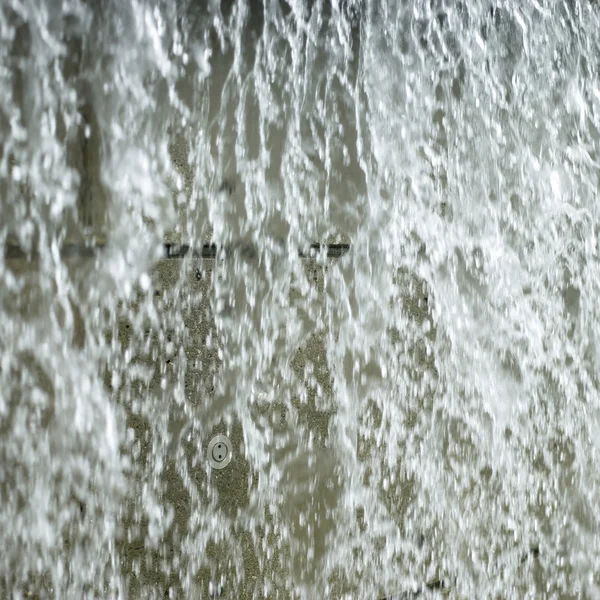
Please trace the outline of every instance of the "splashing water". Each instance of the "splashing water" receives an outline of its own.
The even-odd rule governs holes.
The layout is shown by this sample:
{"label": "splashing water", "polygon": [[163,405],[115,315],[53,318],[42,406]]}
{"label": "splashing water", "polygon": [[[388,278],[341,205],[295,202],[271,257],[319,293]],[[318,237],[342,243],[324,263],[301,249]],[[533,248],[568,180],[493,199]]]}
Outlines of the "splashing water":
{"label": "splashing water", "polygon": [[[600,8],[592,1],[282,0],[208,2],[147,0],[6,0],[0,7],[0,280],[0,589],[4,598],[197,598],[221,588],[232,598],[372,598],[421,592],[467,598],[600,596],[597,443],[599,420],[597,243],[600,119]],[[211,473],[204,452],[215,430],[236,441],[233,466]],[[163,243],[200,246],[208,240],[217,245],[216,259],[162,258]],[[349,242],[350,251],[336,260],[302,257],[312,242]]]}

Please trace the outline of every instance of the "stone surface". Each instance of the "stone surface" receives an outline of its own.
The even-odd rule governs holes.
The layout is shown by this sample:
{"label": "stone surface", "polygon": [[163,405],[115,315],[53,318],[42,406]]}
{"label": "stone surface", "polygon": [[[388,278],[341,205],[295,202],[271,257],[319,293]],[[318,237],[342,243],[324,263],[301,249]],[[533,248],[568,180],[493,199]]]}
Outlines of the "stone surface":
{"label": "stone surface", "polygon": [[[151,271],[151,289],[134,297],[130,305],[113,308],[123,317],[105,341],[117,344],[113,359],[119,360],[129,353],[129,367],[117,369],[124,376],[116,385],[108,369],[104,383],[114,402],[123,409],[129,444],[126,452],[135,460],[129,475],[131,489],[143,490],[146,483],[158,494],[157,502],[172,509],[172,520],[158,546],[149,545],[150,523],[143,515],[146,498],[134,495],[123,509],[118,549],[132,598],[163,598],[171,589],[176,598],[203,597],[211,581],[224,578],[224,597],[249,598],[289,598],[289,582],[307,586],[317,581],[328,549],[328,536],[337,530],[333,513],[340,497],[339,460],[328,449],[329,425],[337,410],[325,348],[328,328],[319,322],[326,293],[337,293],[325,283],[326,268],[307,258],[301,262],[312,289],[310,313],[298,313],[303,325],[298,344],[287,356],[275,347],[274,358],[256,387],[257,400],[252,406],[252,420],[258,428],[263,419],[269,419],[283,443],[271,449],[270,461],[285,467],[279,484],[269,489],[274,495],[278,519],[292,531],[292,540],[280,540],[270,511],[257,513],[257,525],[251,530],[235,524],[239,512],[252,512],[248,490],[264,483],[268,468],[253,472],[245,455],[244,432],[234,412],[240,366],[224,370],[222,356],[241,350],[220,342],[213,309],[219,305],[213,282],[219,271],[214,260],[189,258],[163,259]],[[12,273],[30,285],[32,295],[26,295],[27,285],[14,297],[14,318],[42,319],[48,298],[36,295],[37,264],[20,259],[7,262]],[[193,572],[192,581],[182,581],[179,574],[166,568],[193,556],[198,534],[210,527],[212,513],[231,523],[233,539],[207,545],[203,552],[212,567],[184,565],[183,572]],[[406,311],[420,323],[427,318],[427,297],[424,289],[407,275],[400,279]],[[233,461],[223,471],[211,471],[205,459],[208,442],[217,434],[226,434],[233,444]],[[379,492],[400,524],[411,495],[411,482],[398,477],[397,484]],[[73,279],[89,277],[92,261],[75,256],[69,263]],[[380,452],[369,439],[357,438],[357,450],[362,460],[370,460]],[[72,343],[84,353],[86,332],[76,309]],[[336,599],[353,590],[334,577],[327,596]],[[365,366],[365,378],[381,377],[376,364]],[[250,327],[260,327],[260,312],[248,313]],[[243,306],[244,290],[233,287],[238,295],[237,306]],[[378,422],[376,408],[363,418]],[[423,370],[431,369],[431,359],[423,355]],[[23,362],[38,370],[33,356]],[[242,312],[230,315],[241,323]],[[196,518],[197,533],[189,530]],[[294,374],[289,381],[282,374],[287,372]]]}
{"label": "stone surface", "polygon": [[[327,443],[329,423],[336,410],[324,345],[326,330],[315,326],[308,317],[304,340],[291,357],[276,356],[267,378],[257,383],[257,399],[253,419],[257,426],[267,417],[284,442],[270,456],[274,463],[286,466],[278,488],[272,489],[280,518],[288,525],[293,533],[292,546],[260,527],[253,531],[240,529],[235,535],[243,550],[242,556],[233,555],[233,546],[226,541],[209,547],[213,568],[199,570],[194,586],[198,591],[206,590],[215,577],[224,577],[229,584],[225,593],[249,599],[269,589],[266,598],[287,598],[289,581],[309,586],[315,582],[327,550],[327,538],[336,529],[333,516],[340,492],[336,470],[339,466]],[[167,419],[171,440],[182,439],[182,433],[190,424],[190,414],[183,415],[174,408],[171,394],[178,381],[185,380],[185,397],[200,419],[194,444],[173,445],[172,460],[164,468],[164,502],[174,507],[173,525],[167,536],[166,544],[174,554],[179,540],[186,534],[192,511],[189,493],[184,489],[175,459],[190,465],[198,461],[191,475],[204,498],[204,507],[234,521],[239,511],[249,511],[248,491],[267,473],[252,472],[244,454],[244,432],[232,412],[236,390],[235,371],[223,372],[217,332],[211,311],[214,304],[212,281],[215,276],[215,262],[211,260],[184,261],[172,259],[159,262],[153,272],[155,305],[161,314],[162,327],[152,333],[145,332],[152,340],[144,362],[154,366],[154,374],[144,394],[157,396],[157,410],[172,405]],[[229,435],[235,452],[231,464],[224,470],[210,472],[204,463],[205,448],[211,438],[220,433]],[[146,594],[173,585],[181,597],[185,596],[176,577],[170,580],[158,571],[141,570],[140,576],[131,580],[132,594]],[[381,492],[400,522],[410,495],[411,483],[400,479],[397,486]],[[316,292],[315,303],[321,303],[324,291],[324,269],[312,260],[304,260],[304,268]],[[420,320],[426,318],[427,307],[417,285],[416,295],[406,294],[407,310]],[[131,567],[146,555],[142,538],[121,548]],[[148,439],[148,424],[137,415],[129,413],[128,422],[138,440]],[[343,579],[330,582],[329,598],[341,598],[345,588]],[[371,442],[356,440],[362,459],[372,459],[374,449]],[[118,333],[123,349],[128,347],[133,328],[124,322]],[[277,401],[277,394],[291,398],[296,420],[290,420],[286,405]],[[295,384],[283,383],[280,369],[289,368],[293,370]],[[141,463],[150,458],[151,447],[142,445],[138,459]],[[305,375],[309,364],[315,380],[309,385]],[[191,289],[196,300],[180,302]],[[272,521],[268,512],[258,520],[267,525]],[[167,376],[167,386],[163,383],[159,370]],[[374,367],[369,377],[381,376]],[[314,441],[309,451],[307,433]],[[152,564],[161,564],[157,555]],[[277,561],[282,551],[283,564]]]}

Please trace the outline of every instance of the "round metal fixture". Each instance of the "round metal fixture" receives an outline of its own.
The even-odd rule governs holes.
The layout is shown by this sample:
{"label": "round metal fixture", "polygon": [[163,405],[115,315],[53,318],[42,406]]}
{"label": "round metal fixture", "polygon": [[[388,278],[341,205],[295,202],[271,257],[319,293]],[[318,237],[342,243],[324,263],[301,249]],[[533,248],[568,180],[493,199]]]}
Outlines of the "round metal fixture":
{"label": "round metal fixture", "polygon": [[218,470],[223,469],[231,462],[232,456],[232,445],[229,439],[223,435],[217,435],[208,443],[207,456],[208,460],[211,467]]}

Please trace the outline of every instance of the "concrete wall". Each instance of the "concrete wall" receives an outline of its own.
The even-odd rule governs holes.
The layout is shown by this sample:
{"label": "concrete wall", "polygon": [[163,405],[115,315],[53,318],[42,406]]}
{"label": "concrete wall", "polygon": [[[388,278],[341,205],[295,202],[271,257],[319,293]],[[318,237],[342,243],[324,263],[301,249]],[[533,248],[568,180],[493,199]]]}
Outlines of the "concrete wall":
{"label": "concrete wall", "polygon": [[[143,490],[147,483],[161,506],[172,508],[172,521],[155,548],[149,542],[152,525],[145,513],[149,499],[141,494],[123,508],[118,550],[132,598],[202,598],[208,595],[209,583],[225,578],[225,598],[290,598],[292,586],[318,586],[329,599],[354,591],[341,576],[322,581],[329,537],[336,528],[333,515],[340,496],[339,463],[328,445],[329,422],[337,410],[325,348],[325,336],[331,333],[313,318],[322,310],[325,290],[324,267],[305,259],[303,267],[316,293],[310,314],[302,324],[301,343],[287,355],[276,354],[257,392],[265,396],[249,409],[256,428],[267,418],[280,436],[281,446],[268,445],[268,463],[282,466],[282,479],[271,489],[274,506],[253,506],[249,490],[267,485],[268,471],[253,472],[246,457],[244,432],[234,410],[239,382],[235,368],[224,371],[220,353],[224,346],[215,326],[214,261],[168,259],[156,264],[152,272],[152,302],[157,314],[153,323],[146,303],[131,304],[116,330],[107,334],[107,342],[117,343],[116,360],[131,352],[129,369],[118,368],[123,378],[115,384],[109,367],[105,383],[116,404],[122,408],[128,431],[128,454],[133,457],[131,489]],[[318,67],[324,56],[313,57],[314,73],[301,115],[299,140],[307,145],[304,164],[283,164],[291,124],[283,119],[260,122],[256,104],[249,96],[244,112],[247,155],[239,153],[238,95],[226,86],[234,58],[232,50],[221,52],[213,39],[210,86],[196,86],[197,72],[192,66],[177,90],[192,115],[185,126],[171,128],[170,155],[184,186],[167,199],[177,210],[178,224],[165,234],[165,242],[199,243],[213,236],[213,222],[220,221],[223,229],[216,241],[242,241],[253,234],[244,228],[249,207],[267,189],[272,196],[265,205],[284,207],[261,216],[260,229],[265,238],[285,239],[294,225],[310,242],[352,241],[365,216],[366,179],[358,157],[355,115],[339,82],[331,81],[328,95],[324,94]],[[110,180],[102,170],[111,157],[102,105],[89,98],[80,128],[66,136],[69,163],[81,178],[77,219],[71,214],[66,242],[109,241],[112,223]],[[235,452],[231,464],[221,472],[209,469],[204,455],[210,439],[218,433],[229,435]],[[410,483],[399,478],[399,487],[389,490],[387,501],[400,521],[410,494]],[[207,542],[202,532],[209,532],[214,514],[230,526],[229,539]],[[253,36],[263,27],[262,15],[251,15],[245,57],[251,69]],[[408,304],[419,320],[427,314],[426,295],[420,288]],[[313,116],[319,102],[333,130],[321,132]],[[329,141],[332,163],[328,165],[315,146]],[[267,169],[260,162],[259,153],[266,142],[271,160]],[[283,172],[292,168],[296,189],[286,188]],[[253,528],[237,522],[239,514],[256,516]],[[350,83],[359,75],[357,61],[347,64]],[[278,102],[282,93],[275,83],[268,90]],[[251,326],[260,331],[258,315],[250,315]],[[251,178],[263,169],[265,178],[261,183]],[[310,383],[305,375],[309,365],[315,377]],[[280,539],[281,530],[289,529],[290,539]],[[364,459],[369,455],[369,444],[361,445]],[[191,563],[198,554],[198,569]]]}
{"label": "concrete wall", "polygon": [[[220,394],[236,394],[235,380],[224,386],[219,380],[223,375],[218,354],[219,343],[211,313],[213,260],[183,264],[181,260],[165,260],[154,269],[155,301],[166,329],[151,331],[152,343],[146,356],[132,359],[150,361],[155,374],[143,394],[156,397],[156,409],[168,415],[170,433],[177,441],[183,429],[189,430],[194,415],[184,415],[174,403],[174,387],[185,380],[185,400],[189,410],[195,409],[195,417],[216,423],[204,429],[201,423],[191,427],[192,443],[174,444],[161,477],[165,485],[163,502],[175,508],[173,524],[167,535],[167,551],[177,556],[178,542],[188,534],[192,510],[203,510],[200,520],[210,521],[211,514],[218,514],[222,520],[234,520],[239,511],[250,513],[248,490],[258,485],[259,473],[251,473],[245,456],[243,431],[231,411],[232,398]],[[326,511],[336,498],[335,477],[333,462],[320,459],[317,453],[325,451],[330,410],[320,410],[315,403],[314,386],[303,401],[297,393],[294,400],[301,423],[288,422],[285,402],[261,402],[254,406],[257,426],[265,418],[275,420],[275,430],[288,439],[284,447],[277,449],[279,464],[287,453],[290,460],[280,490],[273,490],[279,514],[295,525],[295,559],[278,564],[278,553],[290,552],[290,548],[276,539],[277,534],[263,530],[272,521],[267,513],[256,515],[260,522],[254,530],[241,527],[232,543],[209,544],[208,550],[213,568],[199,570],[193,583],[200,597],[206,597],[210,581],[225,578],[226,598],[251,598],[262,594],[265,581],[276,585],[266,597],[277,598],[289,597],[283,586],[293,575],[297,582],[310,583],[323,556],[325,537],[334,525]],[[317,380],[327,398],[332,395],[322,339],[318,332],[308,334],[306,344],[295,353],[291,365],[298,383],[303,384],[305,365],[313,361]],[[159,557],[155,554],[155,563],[132,580],[132,592],[160,597],[170,584],[179,590],[177,597],[186,597],[175,574],[171,579],[160,572]],[[235,453],[231,464],[221,471],[208,469],[205,453],[208,442],[217,433],[229,435]],[[130,412],[127,421],[140,445],[139,464],[153,461],[151,441],[155,435],[148,419]],[[145,563],[144,530],[123,548],[123,555],[129,564]],[[274,390],[283,398],[295,391],[283,389],[281,376],[273,366],[272,381],[262,381],[263,394]],[[190,465],[190,478],[202,497],[192,499],[182,482],[181,462]],[[124,322],[118,336],[124,348],[129,346],[134,329]],[[199,302],[186,310],[177,299],[191,290]],[[306,269],[322,285],[322,268],[307,262]],[[314,434],[315,450],[309,452],[306,434]],[[298,521],[300,511],[308,515],[307,523],[301,526]],[[182,311],[182,322],[173,312],[170,328],[168,311]],[[128,404],[135,400],[135,392],[129,393],[123,389]],[[161,389],[162,372],[169,380],[165,390]],[[312,548],[315,559],[307,562],[306,556]],[[209,336],[215,341],[212,347],[206,346]],[[242,556],[232,553],[242,547]],[[310,536],[307,528],[311,522],[313,527]],[[201,461],[193,467],[194,458]]]}
{"label": "concrete wall", "polygon": [[[255,403],[250,406],[250,398],[240,398],[250,409],[252,425],[259,428],[267,418],[280,444],[266,444],[270,455],[263,471],[252,471],[245,454],[244,432],[233,411],[237,386],[234,372],[219,360],[220,343],[214,320],[215,293],[213,287],[215,261],[207,260],[184,261],[173,259],[159,262],[153,272],[153,302],[159,313],[158,325],[141,327],[123,320],[117,334],[123,353],[128,347],[142,349],[142,339],[150,340],[145,350],[132,357],[131,381],[122,381],[116,397],[127,409],[127,425],[131,430],[131,450],[143,477],[163,492],[159,502],[174,509],[173,522],[158,550],[147,549],[147,531],[133,515],[143,513],[143,499],[131,506],[123,530],[134,536],[120,547],[129,575],[133,597],[161,597],[172,587],[176,597],[191,597],[178,573],[167,574],[160,560],[181,557],[183,572],[195,571],[187,563],[194,543],[212,567],[202,566],[193,576],[194,597],[205,597],[211,581],[225,578],[225,598],[289,598],[292,586],[318,586],[328,598],[341,598],[352,590],[343,577],[322,581],[329,536],[333,534],[343,478],[339,474],[340,464],[328,441],[330,419],[337,412],[325,347],[326,329],[316,326],[309,315],[304,322],[304,342],[288,356],[276,356],[262,381],[257,383]],[[205,455],[207,444],[215,434],[229,435],[234,451],[233,461],[222,471],[210,470]],[[380,492],[399,525],[411,495],[411,482],[402,476],[398,464],[397,485]],[[208,530],[214,514],[231,527],[227,538],[204,548],[189,526],[195,520]],[[270,491],[273,511],[267,506],[253,506],[248,492],[264,484],[271,465],[282,467],[282,479]],[[327,291],[324,268],[307,259],[303,266],[317,294],[313,306],[316,315]],[[427,317],[427,305],[425,292],[418,286],[406,307],[418,321]],[[357,440],[357,453],[370,461],[378,452],[370,442]],[[151,378],[142,386],[133,374],[141,364],[150,368]],[[255,515],[255,526],[235,521],[239,515]],[[162,439],[167,433],[171,444],[164,461]],[[315,380],[308,381],[306,367],[310,365]],[[281,531],[288,527],[290,539],[281,539]],[[430,359],[424,358],[424,369],[431,368]],[[291,368],[291,378],[282,377]],[[157,479],[157,459],[161,462]]]}

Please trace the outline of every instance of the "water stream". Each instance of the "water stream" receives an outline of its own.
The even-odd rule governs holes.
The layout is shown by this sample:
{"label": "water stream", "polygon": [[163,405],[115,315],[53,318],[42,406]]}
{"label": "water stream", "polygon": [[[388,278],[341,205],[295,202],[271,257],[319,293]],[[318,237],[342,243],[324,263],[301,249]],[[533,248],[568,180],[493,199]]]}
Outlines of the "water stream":
{"label": "water stream", "polygon": [[[443,595],[460,598],[600,597],[599,474],[599,292],[600,6],[590,0],[422,0],[5,0],[0,5],[0,244],[0,464],[0,596],[8,598],[207,598],[220,587],[229,598],[379,598]],[[204,453],[214,433],[225,433],[234,441],[234,461],[224,471],[212,471]],[[209,241],[215,250],[209,259],[188,252],[165,259],[165,244],[200,248]],[[349,250],[331,259],[309,246],[339,243]]]}

